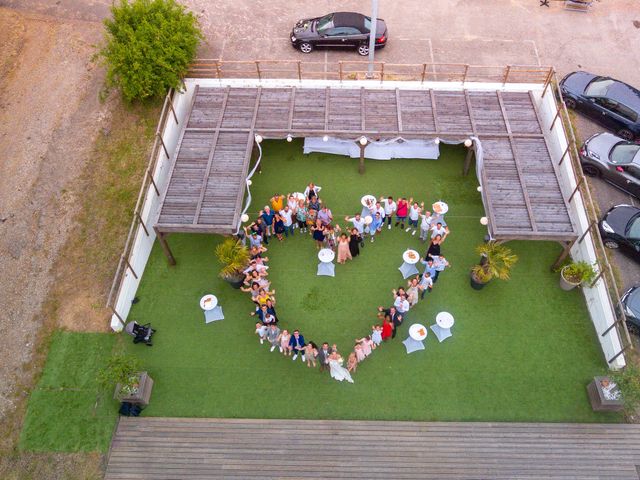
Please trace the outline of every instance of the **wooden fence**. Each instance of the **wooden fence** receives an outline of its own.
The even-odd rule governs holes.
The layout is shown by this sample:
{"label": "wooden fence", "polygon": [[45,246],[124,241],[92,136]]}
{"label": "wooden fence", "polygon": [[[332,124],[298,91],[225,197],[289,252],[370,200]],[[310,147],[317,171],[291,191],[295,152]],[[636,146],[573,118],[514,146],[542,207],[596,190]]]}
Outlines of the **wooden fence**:
{"label": "wooden fence", "polygon": [[456,63],[439,63],[399,64],[374,61],[373,76],[367,76],[368,61],[311,62],[278,60],[234,61],[223,61],[216,59],[198,59],[190,67],[187,77],[196,78],[235,79],[250,79],[263,80],[272,79],[311,80],[335,80],[342,81],[367,79],[381,81],[457,82],[518,83],[542,84],[549,81],[553,71],[552,67],[517,65],[497,66],[475,65]]}

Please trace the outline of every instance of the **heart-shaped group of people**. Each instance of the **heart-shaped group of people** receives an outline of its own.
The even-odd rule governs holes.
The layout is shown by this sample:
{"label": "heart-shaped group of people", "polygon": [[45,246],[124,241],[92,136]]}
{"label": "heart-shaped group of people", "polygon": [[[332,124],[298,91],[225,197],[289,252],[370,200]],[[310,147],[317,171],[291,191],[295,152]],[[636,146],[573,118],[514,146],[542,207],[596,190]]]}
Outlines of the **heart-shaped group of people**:
{"label": "heart-shaped group of people", "polygon": [[[370,194],[362,198],[363,210],[352,217],[346,216],[344,220],[353,226],[344,230],[334,222],[332,211],[319,198],[320,187],[310,183],[303,192],[285,195],[277,194],[270,199],[271,204],[260,211],[255,221],[246,227],[240,238],[246,244],[248,239],[251,258],[241,290],[250,294],[257,308],[250,314],[261,320],[254,325],[260,344],[269,343],[271,353],[276,350],[295,361],[299,357],[311,368],[318,364],[321,371],[328,369],[333,379],[354,383],[351,374],[357,370],[357,366],[385,341],[396,336],[399,327],[403,324],[410,309],[432,289],[440,273],[450,266],[441,252],[441,246],[450,232],[442,212],[431,212],[424,210],[424,204],[402,198],[395,201],[391,196],[378,199]],[[358,256],[367,238],[372,242],[384,231],[385,223],[388,230],[394,226],[414,236],[418,231],[423,244],[429,241],[429,246],[421,262],[425,267],[424,272],[409,279],[406,288],[401,286],[393,290],[394,303],[389,308],[379,307],[377,314],[382,324],[372,326],[371,333],[355,341],[354,349],[347,357],[346,368],[335,344],[323,343],[320,347],[312,341],[307,341],[297,329],[292,332],[279,328],[275,307],[275,290],[269,290],[267,244],[275,237],[281,242],[298,228],[300,233],[310,233],[317,244],[318,249],[327,248],[337,252],[337,263],[343,263]]]}

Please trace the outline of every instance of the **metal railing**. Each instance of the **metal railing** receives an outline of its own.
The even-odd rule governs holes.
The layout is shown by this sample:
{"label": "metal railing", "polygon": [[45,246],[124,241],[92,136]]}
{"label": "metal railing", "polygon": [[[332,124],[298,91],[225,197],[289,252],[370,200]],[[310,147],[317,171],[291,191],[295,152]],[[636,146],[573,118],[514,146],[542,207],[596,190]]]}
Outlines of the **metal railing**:
{"label": "metal railing", "polygon": [[476,65],[457,63],[435,63],[401,64],[382,62],[374,62],[373,78],[367,76],[368,61],[309,62],[281,60],[225,61],[214,59],[198,59],[190,66],[187,76],[194,78],[235,79],[251,79],[262,80],[273,79],[312,80],[335,80],[342,81],[366,79],[384,81],[454,82],[527,83],[546,83],[554,70],[550,67],[519,65],[496,66]]}
{"label": "metal railing", "polygon": [[610,327],[600,334],[603,337],[611,332],[615,327],[621,341],[622,350],[606,361],[610,364],[629,348],[634,349],[626,323],[626,317],[613,271],[608,261],[605,247],[597,229],[599,218],[592,195],[582,168],[578,152],[578,147],[573,130],[570,116],[560,90],[559,83],[555,70],[553,70],[548,82],[546,82],[542,95],[544,97],[550,87],[556,97],[558,107],[550,128],[551,132],[557,123],[557,119],[561,120],[568,138],[568,145],[560,160],[558,166],[568,157],[572,163],[574,178],[576,185],[572,197],[579,191],[585,204],[589,225],[585,231],[581,232],[577,242],[581,243],[589,232],[593,232],[594,226],[597,232],[591,235],[595,248],[599,273],[589,286],[594,287],[600,279],[604,282],[611,304],[614,308],[613,314],[616,320]]}
{"label": "metal railing", "polygon": [[138,226],[142,228],[146,236],[149,236],[149,227],[142,220],[142,210],[144,206],[144,198],[152,185],[156,194],[160,197],[160,191],[153,177],[153,172],[156,166],[159,151],[161,147],[168,160],[170,155],[165,145],[162,135],[170,112],[177,126],[179,122],[173,104],[174,89],[170,89],[165,97],[158,124],[155,132],[153,145],[150,153],[149,160],[136,203],[132,220],[125,243],[123,251],[118,263],[107,300],[106,305],[124,326],[124,319],[116,310],[116,303],[120,293],[125,273],[128,269],[137,280],[139,274],[133,269],[130,258]]}

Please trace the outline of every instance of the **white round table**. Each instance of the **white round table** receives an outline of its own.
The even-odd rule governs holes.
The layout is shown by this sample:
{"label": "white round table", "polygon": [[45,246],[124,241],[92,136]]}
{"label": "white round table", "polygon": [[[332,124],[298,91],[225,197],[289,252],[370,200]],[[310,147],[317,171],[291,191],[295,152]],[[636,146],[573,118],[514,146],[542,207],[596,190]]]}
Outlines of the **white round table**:
{"label": "white round table", "polygon": [[409,249],[403,253],[403,261],[408,264],[412,265],[417,263],[420,259],[420,255],[417,251]]}
{"label": "white round table", "polygon": [[454,317],[448,312],[441,312],[437,314],[436,319],[436,324],[443,329],[450,329],[454,324]]}
{"label": "white round table", "polygon": [[335,256],[335,252],[333,250],[326,248],[322,249],[318,252],[318,259],[323,263],[330,263],[334,260]]}
{"label": "white round table", "polygon": [[426,339],[427,335],[427,329],[424,325],[420,324],[412,324],[409,328],[409,336],[414,340],[418,341],[422,341]]}
{"label": "white round table", "polygon": [[443,215],[448,212],[448,206],[445,202],[439,201],[432,205],[433,211],[435,213],[441,215]]}
{"label": "white round table", "polygon": [[368,194],[369,195],[364,195],[361,199],[361,204],[365,207],[369,209],[372,209],[375,205],[377,200],[375,196]]}
{"label": "white round table", "polygon": [[416,267],[416,263],[420,260],[420,256],[418,252],[414,250],[408,249],[403,254],[403,264],[399,268],[399,270],[402,274],[404,279],[408,278],[419,273],[418,269]]}
{"label": "white round table", "polygon": [[202,310],[207,311],[214,309],[217,306],[218,302],[216,295],[208,294],[204,296],[203,296],[200,301],[200,306]]}

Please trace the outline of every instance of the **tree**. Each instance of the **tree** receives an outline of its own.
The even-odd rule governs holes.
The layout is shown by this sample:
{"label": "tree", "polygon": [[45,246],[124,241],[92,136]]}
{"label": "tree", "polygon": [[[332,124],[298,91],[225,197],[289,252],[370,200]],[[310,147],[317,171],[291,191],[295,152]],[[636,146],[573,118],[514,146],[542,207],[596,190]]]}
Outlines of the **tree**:
{"label": "tree", "polygon": [[107,66],[107,87],[117,86],[128,101],[164,96],[167,89],[179,87],[182,77],[186,74],[188,66],[195,56],[198,44],[203,37],[194,14],[172,0],[120,0],[120,3],[111,7],[112,19],[105,19],[106,35],[106,44],[100,52]]}

